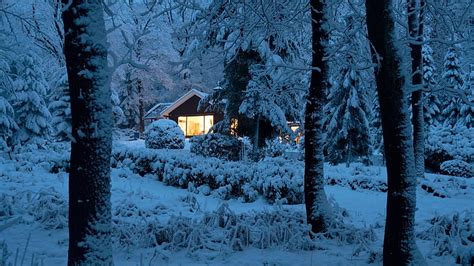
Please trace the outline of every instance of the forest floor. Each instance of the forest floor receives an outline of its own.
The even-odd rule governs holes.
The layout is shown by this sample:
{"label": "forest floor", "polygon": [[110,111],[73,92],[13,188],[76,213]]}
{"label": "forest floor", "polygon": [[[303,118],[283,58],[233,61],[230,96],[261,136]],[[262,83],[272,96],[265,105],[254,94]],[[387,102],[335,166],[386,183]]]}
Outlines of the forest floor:
{"label": "forest floor", "polygon": [[[327,240],[316,248],[308,250],[279,245],[273,245],[263,248],[252,246],[236,249],[221,247],[208,249],[200,247],[194,248],[191,242],[165,249],[154,246],[145,247],[129,246],[123,243],[134,237],[132,228],[127,236],[126,229],[121,230],[122,244],[114,247],[114,260],[116,265],[349,265],[365,265],[372,261],[376,265],[381,264],[380,256],[382,247],[385,217],[386,193],[367,190],[355,190],[342,186],[326,186],[326,192],[348,215],[353,226],[357,228],[368,228],[374,232],[374,239],[365,243],[362,249],[357,245],[348,244],[344,241]],[[63,172],[51,173],[40,167],[21,167],[21,162],[5,160],[0,162],[0,265],[2,256],[2,247],[8,254],[7,262],[17,265],[27,264],[50,265],[65,265],[67,260],[68,233],[67,220],[68,174]],[[215,197],[192,193],[186,190],[167,186],[148,175],[139,176],[127,169],[112,169],[112,206],[129,206],[124,209],[130,213],[114,211],[114,216],[119,215],[136,221],[147,220],[147,224],[154,223],[165,224],[175,217],[187,217],[193,220],[199,220],[224,206],[228,207],[228,212],[236,215],[281,212],[298,215],[304,213],[304,205],[272,205],[261,199],[251,203],[244,203],[236,199],[224,200]],[[458,213],[463,224],[472,235],[474,211],[474,179],[462,179],[467,188],[461,193],[454,193],[445,198],[436,197],[422,189],[417,190],[416,230],[418,237],[417,244],[430,265],[451,265],[455,263],[456,242],[448,238],[440,238],[433,232],[433,220],[443,216],[447,220],[456,221]],[[423,232],[431,232],[432,237],[422,237]],[[214,234],[211,226],[203,234]],[[441,248],[443,240],[450,248]],[[462,248],[473,250],[472,246],[462,246]],[[215,235],[222,233],[216,228]],[[386,168],[380,167],[380,172],[384,172]]]}

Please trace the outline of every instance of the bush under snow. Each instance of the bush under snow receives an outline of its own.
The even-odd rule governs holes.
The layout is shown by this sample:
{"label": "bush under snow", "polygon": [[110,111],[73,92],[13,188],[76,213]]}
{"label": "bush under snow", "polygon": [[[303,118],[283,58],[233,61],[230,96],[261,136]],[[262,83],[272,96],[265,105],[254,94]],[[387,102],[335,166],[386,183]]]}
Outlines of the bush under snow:
{"label": "bush under snow", "polygon": [[204,157],[214,157],[226,160],[235,161],[240,160],[240,155],[242,143],[240,140],[234,137],[225,135],[218,133],[211,133],[200,136],[196,136],[191,139],[191,146],[190,151],[195,154],[200,155]]}
{"label": "bush under snow", "polygon": [[427,168],[433,171],[438,172],[442,163],[450,160],[457,159],[462,160],[468,163],[474,163],[474,128],[470,128],[458,126],[454,127],[444,126],[434,126],[429,129],[425,150],[425,163]]}
{"label": "bush under snow", "polygon": [[432,255],[439,256],[451,255],[455,257],[457,264],[468,265],[473,265],[474,261],[474,221],[472,213],[462,213],[464,214],[455,213],[452,215],[448,215],[436,216],[429,221],[430,227],[418,234],[418,237],[425,240],[433,240]]}
{"label": "bush under snow", "polygon": [[185,142],[185,138],[184,134],[178,125],[174,121],[166,119],[160,119],[150,124],[147,128],[145,135],[145,145],[147,148],[158,149],[183,149]]}
{"label": "bush under snow", "polygon": [[440,167],[440,170],[442,174],[461,177],[472,178],[474,175],[474,166],[462,160],[456,159],[455,160],[451,160],[443,162]]}

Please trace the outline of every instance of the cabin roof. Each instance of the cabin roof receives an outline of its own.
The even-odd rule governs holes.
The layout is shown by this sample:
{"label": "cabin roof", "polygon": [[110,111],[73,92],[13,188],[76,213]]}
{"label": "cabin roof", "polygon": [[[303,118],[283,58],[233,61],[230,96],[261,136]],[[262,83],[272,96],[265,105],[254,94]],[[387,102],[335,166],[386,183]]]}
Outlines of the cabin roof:
{"label": "cabin roof", "polygon": [[170,103],[159,103],[154,106],[145,114],[145,118],[149,118],[164,117],[169,116],[170,113],[177,108],[194,96],[196,96],[200,98],[201,99],[205,98],[208,94],[195,89],[192,89],[189,91],[174,102]]}
{"label": "cabin roof", "polygon": [[202,99],[207,96],[207,94],[203,92],[199,91],[195,89],[192,89],[182,96],[177,100],[161,111],[160,115],[164,117],[165,116],[169,116],[170,113],[177,108],[194,96],[196,96]]}

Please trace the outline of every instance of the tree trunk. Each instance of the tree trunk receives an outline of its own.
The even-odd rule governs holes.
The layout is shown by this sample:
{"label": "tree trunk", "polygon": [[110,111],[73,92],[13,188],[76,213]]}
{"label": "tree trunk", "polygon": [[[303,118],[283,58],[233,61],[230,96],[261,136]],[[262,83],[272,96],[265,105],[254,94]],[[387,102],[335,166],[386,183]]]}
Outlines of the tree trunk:
{"label": "tree trunk", "polygon": [[144,118],[145,114],[145,110],[143,94],[143,84],[141,80],[138,80],[137,84],[138,94],[140,98],[139,99],[139,121],[138,130],[141,134],[142,133],[145,131],[145,122]]}
{"label": "tree trunk", "polygon": [[322,123],[323,119],[323,107],[325,103],[325,91],[328,86],[328,82],[327,78],[328,68],[327,62],[323,60],[324,54],[324,46],[327,42],[328,38],[328,34],[323,26],[326,20],[324,14],[324,8],[325,2],[322,0],[311,0],[312,36],[312,63],[311,80],[307,98],[305,113],[305,139],[304,143],[305,151],[305,160],[304,189],[307,218],[307,222],[311,225],[312,232],[316,233],[327,230],[331,220],[331,213],[329,204],[324,189],[324,174],[323,137]]}
{"label": "tree trunk", "polygon": [[[393,9],[392,0],[366,0],[367,23],[369,39],[372,43],[374,50],[372,50],[374,62],[379,63],[375,71],[377,88],[380,106],[384,144],[387,166],[387,173],[388,185],[383,258],[384,265],[419,265],[424,263],[415,241],[414,227],[416,204],[416,175],[414,161],[414,155],[410,117],[408,109],[408,100],[403,77],[401,73],[400,59],[395,48]],[[377,62],[380,57],[381,62]]]}
{"label": "tree trunk", "polygon": [[412,92],[412,113],[413,135],[414,154],[415,158],[416,172],[416,176],[420,178],[424,177],[424,144],[425,140],[424,125],[423,98],[422,81],[423,83],[422,55],[423,17],[424,1],[420,0],[420,6],[417,5],[417,0],[408,0],[408,22],[409,34],[411,38],[410,47],[412,70],[412,86],[417,89]]}
{"label": "tree trunk", "polygon": [[111,232],[110,169],[112,117],[109,71],[107,65],[107,48],[102,0],[63,0],[63,5],[68,6],[63,13],[63,20],[65,32],[65,44],[64,48],[70,89],[72,120],[72,136],[69,183],[69,240],[68,265],[88,265],[93,264],[108,265],[112,264]]}

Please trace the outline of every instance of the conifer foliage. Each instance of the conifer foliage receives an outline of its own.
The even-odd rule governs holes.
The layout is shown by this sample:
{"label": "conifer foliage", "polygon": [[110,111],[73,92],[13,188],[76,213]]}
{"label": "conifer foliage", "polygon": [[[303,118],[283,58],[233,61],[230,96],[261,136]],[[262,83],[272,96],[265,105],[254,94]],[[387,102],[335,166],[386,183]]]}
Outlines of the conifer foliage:
{"label": "conifer foliage", "polygon": [[60,140],[66,140],[71,139],[71,114],[70,101],[69,86],[67,76],[68,75],[64,72],[60,77],[57,82],[56,88],[54,89],[50,99],[50,102],[48,107],[51,113],[52,117],[51,124],[53,131],[54,136]]}
{"label": "conifer foliage", "polygon": [[423,72],[423,84],[425,93],[424,110],[424,114],[425,122],[426,126],[435,125],[440,122],[441,108],[441,103],[438,96],[437,89],[437,82],[436,67],[435,63],[433,59],[433,51],[430,45],[427,43],[422,46]]}
{"label": "conifer foliage", "polygon": [[360,72],[351,56],[348,56],[348,64],[342,68],[340,81],[335,83],[330,89],[328,97],[328,102],[326,106],[326,113],[330,115],[327,119],[327,127],[326,148],[328,161],[334,164],[345,162],[349,163],[354,160],[357,156],[365,156],[369,155],[370,145],[369,127],[370,107],[368,103],[367,91],[362,82]]}
{"label": "conifer foliage", "polygon": [[0,151],[9,151],[11,147],[12,138],[13,134],[18,128],[16,123],[14,119],[14,111],[8,99],[10,99],[12,95],[11,86],[12,82],[8,74],[10,69],[8,64],[6,60],[0,59]]}
{"label": "conifer foliage", "polygon": [[8,101],[4,97],[0,96],[0,151],[9,151],[11,146],[11,140],[13,132],[18,128],[16,123],[14,119],[14,112],[12,107]]}
{"label": "conifer foliage", "polygon": [[39,61],[33,54],[23,54],[15,64],[13,71],[17,78],[13,81],[14,89],[14,99],[12,105],[15,111],[15,118],[18,125],[19,129],[15,135],[15,140],[22,144],[28,142],[32,142],[47,137],[50,131],[49,121],[51,117],[50,113],[45,103],[44,98],[47,92],[47,85],[43,73],[39,67]]}
{"label": "conifer foliage", "polygon": [[444,58],[444,71],[442,75],[443,82],[446,86],[448,90],[446,90],[454,93],[453,97],[448,98],[448,102],[443,111],[443,115],[445,119],[444,123],[448,125],[453,126],[460,123],[463,124],[462,119],[461,121],[462,115],[461,110],[464,104],[458,93],[464,93],[464,86],[463,71],[461,66],[458,52],[456,47],[449,47],[447,52]]}

